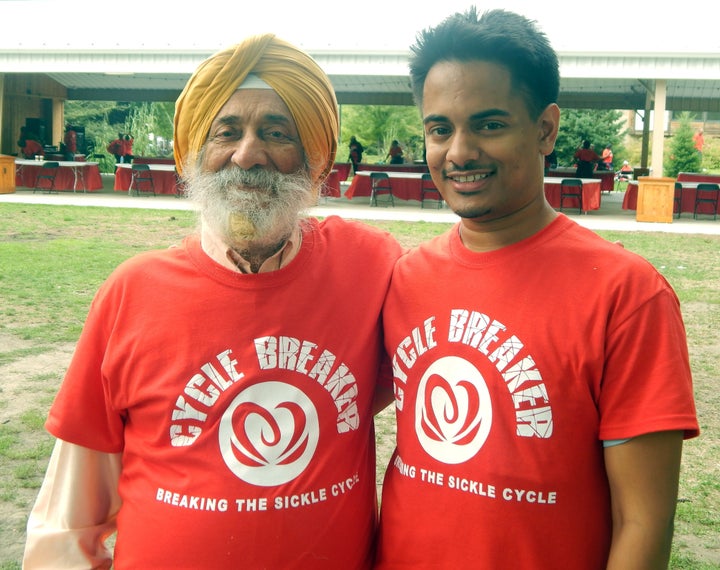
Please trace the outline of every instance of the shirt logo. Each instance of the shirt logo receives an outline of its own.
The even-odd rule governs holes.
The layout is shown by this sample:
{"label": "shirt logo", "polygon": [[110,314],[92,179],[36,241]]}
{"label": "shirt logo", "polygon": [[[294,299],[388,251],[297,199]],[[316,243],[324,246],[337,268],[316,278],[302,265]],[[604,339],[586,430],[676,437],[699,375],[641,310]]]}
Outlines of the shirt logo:
{"label": "shirt logo", "polygon": [[470,362],[456,356],[448,356],[435,361],[425,372],[419,383],[416,402],[415,427],[417,437],[424,450],[435,459],[447,464],[457,464],[467,461],[478,452],[488,437],[492,422],[492,406],[489,392],[485,381],[481,374]]}
{"label": "shirt logo", "polygon": [[240,479],[250,484],[268,487],[287,483],[299,475],[307,467],[315,452],[319,437],[319,422],[316,410],[311,400],[302,392],[295,387],[281,382],[266,382],[248,387],[236,396],[222,416],[219,428],[219,442],[222,456],[229,469]]}

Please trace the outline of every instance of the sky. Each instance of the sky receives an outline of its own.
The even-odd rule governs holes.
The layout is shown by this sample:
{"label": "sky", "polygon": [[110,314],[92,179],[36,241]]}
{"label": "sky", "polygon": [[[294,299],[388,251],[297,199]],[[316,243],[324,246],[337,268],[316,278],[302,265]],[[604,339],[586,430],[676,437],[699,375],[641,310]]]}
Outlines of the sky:
{"label": "sky", "polygon": [[[118,15],[112,15],[112,4],[105,4],[101,11],[94,2],[69,0],[0,0],[0,22],[19,22],[30,17],[33,25],[3,26],[0,48],[33,47],[76,47],[91,44],[97,47],[139,47],[165,49],[175,47],[221,48],[236,43],[249,34],[271,32],[306,49],[406,50],[419,30],[436,24],[451,13],[467,10],[473,0],[355,0],[238,0],[125,0],[117,4]],[[487,3],[474,3],[479,10],[502,8],[518,12],[536,21],[558,51],[681,51],[720,52],[720,4],[704,0],[687,0],[662,7],[660,0],[605,0],[593,3],[576,0],[497,0]]]}

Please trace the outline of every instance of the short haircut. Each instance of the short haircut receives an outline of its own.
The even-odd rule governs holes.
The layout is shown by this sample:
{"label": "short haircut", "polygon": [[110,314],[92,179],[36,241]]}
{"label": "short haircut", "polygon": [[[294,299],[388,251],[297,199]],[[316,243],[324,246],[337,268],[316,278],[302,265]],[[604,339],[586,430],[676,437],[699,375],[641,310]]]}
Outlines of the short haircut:
{"label": "short haircut", "polygon": [[472,7],[465,12],[451,15],[434,28],[426,29],[418,33],[415,44],[411,47],[410,74],[413,96],[418,106],[422,106],[424,84],[430,70],[435,64],[445,61],[469,62],[484,61],[499,65],[509,70],[512,86],[521,91],[531,118],[536,119],[549,104],[557,102],[560,80],[558,58],[546,35],[538,29],[535,22],[515,13],[503,10],[486,11],[479,18],[476,8]]}

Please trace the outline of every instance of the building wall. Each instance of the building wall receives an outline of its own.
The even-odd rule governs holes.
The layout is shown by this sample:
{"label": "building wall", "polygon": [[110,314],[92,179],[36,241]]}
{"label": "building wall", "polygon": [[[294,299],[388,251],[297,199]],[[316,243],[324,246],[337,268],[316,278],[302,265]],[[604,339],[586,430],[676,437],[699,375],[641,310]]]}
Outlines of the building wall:
{"label": "building wall", "polygon": [[35,133],[44,138],[43,143],[47,145],[58,145],[62,139],[63,131],[62,103],[67,97],[67,91],[63,86],[44,75],[7,73],[0,84],[3,90],[2,120],[0,121],[2,136],[0,142],[0,154],[14,155],[20,152],[17,143],[21,127],[25,126],[28,119],[44,126],[44,132]]}

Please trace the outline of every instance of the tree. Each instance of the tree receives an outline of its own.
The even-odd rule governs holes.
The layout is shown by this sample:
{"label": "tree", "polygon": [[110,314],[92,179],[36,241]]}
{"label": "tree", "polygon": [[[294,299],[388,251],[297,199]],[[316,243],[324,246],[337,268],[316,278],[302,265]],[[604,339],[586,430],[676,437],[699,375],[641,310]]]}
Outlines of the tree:
{"label": "tree", "polygon": [[[67,101],[65,105],[65,121],[75,125],[85,127],[85,140],[96,153],[105,154],[107,145],[121,132],[131,134],[134,138],[133,153],[139,156],[163,156],[169,154],[172,149],[174,102],[129,103],[125,102]],[[114,161],[110,157],[101,163],[101,172],[114,172]]]}
{"label": "tree", "polygon": [[137,156],[165,156],[171,152],[171,143],[173,136],[174,103],[143,103],[132,108],[125,122],[125,131],[133,135],[135,139],[133,151]]}
{"label": "tree", "polygon": [[567,166],[574,164],[574,153],[584,140],[590,140],[594,145],[596,152],[600,155],[602,149],[608,144],[612,145],[615,163],[623,162],[625,151],[622,141],[625,133],[621,120],[623,113],[617,110],[586,110],[562,109],[559,132],[555,147],[559,164]]}
{"label": "tree", "polygon": [[410,160],[422,158],[423,152],[423,130],[419,110],[414,106],[370,105],[343,105],[341,109],[341,146],[338,151],[338,161],[346,160],[348,153],[347,144],[351,136],[355,136],[366,148],[366,155],[374,156],[379,160],[385,157],[390,146],[391,140],[397,139],[403,148],[406,160]]}
{"label": "tree", "polygon": [[667,176],[676,178],[679,172],[699,172],[701,165],[701,158],[695,147],[693,139],[693,128],[691,123],[694,118],[693,115],[687,112],[683,112],[678,117],[679,124],[671,140],[670,147],[670,154],[666,158],[664,168]]}

